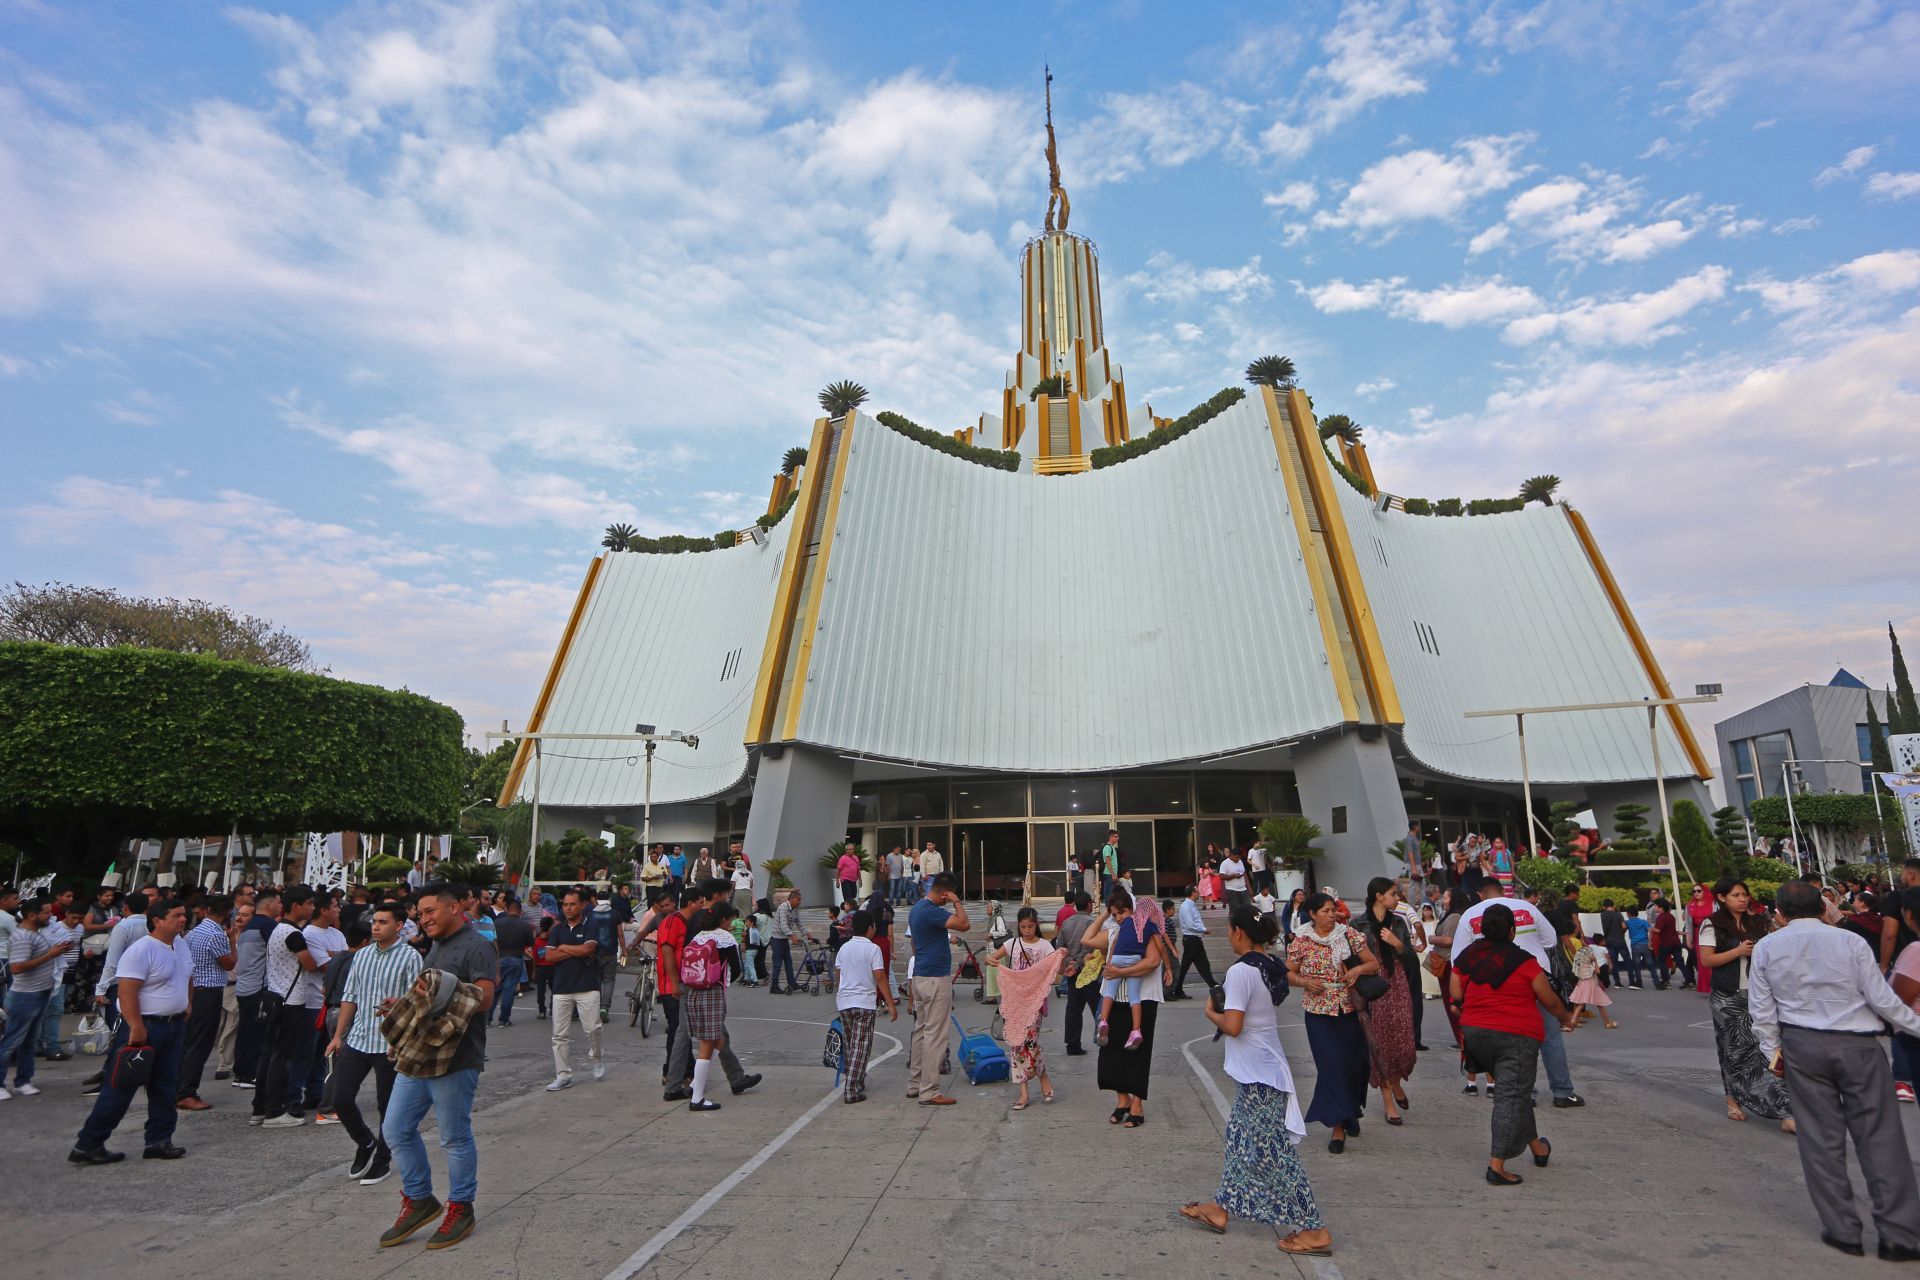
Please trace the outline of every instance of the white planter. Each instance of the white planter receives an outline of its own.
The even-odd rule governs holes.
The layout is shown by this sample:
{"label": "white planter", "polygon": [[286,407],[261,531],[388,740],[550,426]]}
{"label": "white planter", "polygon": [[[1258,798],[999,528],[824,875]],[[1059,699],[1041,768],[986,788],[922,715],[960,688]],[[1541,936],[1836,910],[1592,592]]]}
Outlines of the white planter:
{"label": "white planter", "polygon": [[1274,870],[1275,886],[1274,897],[1283,904],[1289,901],[1294,890],[1305,888],[1305,875],[1303,871],[1280,868]]}

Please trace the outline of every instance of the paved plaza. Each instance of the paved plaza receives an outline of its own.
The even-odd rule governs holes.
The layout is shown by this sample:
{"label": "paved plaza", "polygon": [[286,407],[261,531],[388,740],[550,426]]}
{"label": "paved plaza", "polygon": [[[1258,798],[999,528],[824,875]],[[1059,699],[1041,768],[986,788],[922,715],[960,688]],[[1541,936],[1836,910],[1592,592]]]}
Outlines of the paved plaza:
{"label": "paved plaza", "polygon": [[[180,1118],[185,1161],[140,1161],[137,1106],[112,1144],[135,1157],[115,1168],[75,1168],[63,1158],[85,1111],[79,1083],[94,1059],[42,1067],[43,1096],[2,1104],[8,1148],[3,1220],[14,1280],[106,1275],[132,1268],[147,1276],[360,1278],[474,1274],[511,1278],[892,1277],[1306,1275],[1325,1277],[1604,1276],[1734,1265],[1749,1275],[1878,1274],[1887,1264],[1844,1258],[1820,1245],[1790,1139],[1762,1120],[1736,1125],[1723,1119],[1705,999],[1689,992],[1621,994],[1618,1032],[1587,1025],[1568,1041],[1585,1109],[1541,1111],[1555,1159],[1512,1192],[1482,1182],[1489,1103],[1462,1095],[1435,1004],[1403,1129],[1370,1120],[1344,1156],[1329,1156],[1316,1128],[1304,1158],[1337,1246],[1332,1260],[1286,1259],[1269,1230],[1238,1223],[1222,1238],[1173,1219],[1177,1204],[1210,1197],[1217,1183],[1227,1081],[1197,1002],[1162,1007],[1146,1127],[1131,1133],[1104,1123],[1111,1101],[1094,1091],[1093,1057],[1065,1057],[1056,1008],[1042,1037],[1060,1100],[1012,1114],[1013,1085],[953,1086],[959,1106],[921,1109],[904,1097],[906,1023],[881,1023],[869,1103],[844,1106],[818,1060],[833,998],[734,990],[729,1021],[741,1056],[766,1083],[707,1117],[659,1100],[662,1044],[617,1021],[607,1030],[609,1076],[598,1084],[578,1068],[573,1090],[550,1095],[549,1032],[527,1001],[511,1029],[494,1029],[474,1123],[482,1154],[478,1228],[472,1239],[444,1253],[374,1244],[397,1210],[398,1178],[368,1189],[345,1179],[350,1144],[342,1129],[248,1130],[247,1093],[220,1085],[206,1091],[216,1110]],[[1304,1093],[1314,1071],[1294,1004],[1282,1010],[1282,1035]],[[963,990],[956,1009],[969,1028],[985,1028],[992,1013]],[[1903,1108],[1911,1142],[1920,1148],[1914,1108]]]}

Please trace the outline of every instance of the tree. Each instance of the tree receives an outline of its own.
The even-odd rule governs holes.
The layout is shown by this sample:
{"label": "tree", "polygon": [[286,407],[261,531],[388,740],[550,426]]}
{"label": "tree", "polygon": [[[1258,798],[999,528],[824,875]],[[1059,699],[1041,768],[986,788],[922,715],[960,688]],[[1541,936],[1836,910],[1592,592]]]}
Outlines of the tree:
{"label": "tree", "polygon": [[1672,808],[1672,835],[1685,871],[1697,882],[1710,884],[1731,871],[1731,858],[1716,838],[1703,813],[1694,801],[1685,798],[1674,801]]}
{"label": "tree", "polygon": [[602,547],[611,551],[620,552],[628,550],[629,546],[638,536],[638,532],[633,526],[623,523],[608,525],[603,534]]}
{"label": "tree", "polygon": [[495,803],[503,788],[518,746],[517,740],[506,740],[485,753],[469,747],[466,752],[467,773],[462,792],[462,808]]}
{"label": "tree", "polygon": [[1031,400],[1043,395],[1053,398],[1065,397],[1070,389],[1070,383],[1064,375],[1051,375],[1037,380],[1030,392],[1029,398]]}
{"label": "tree", "polygon": [[1895,702],[1888,709],[1888,731],[1895,735],[1920,733],[1920,703],[1916,703],[1916,697],[1897,635],[1889,622],[1888,630],[1892,652]]}
{"label": "tree", "polygon": [[[1893,768],[1887,735],[1869,691],[1866,695],[1866,712],[1871,764],[1875,772],[1891,772]],[[1890,692],[1885,695],[1891,716],[1894,705],[1893,696]]]}
{"label": "tree", "polygon": [[789,477],[806,464],[808,457],[808,449],[803,446],[795,446],[788,449],[783,456],[781,466],[781,474]]}
{"label": "tree", "polygon": [[1359,424],[1354,423],[1347,414],[1330,414],[1319,421],[1319,432],[1323,440],[1337,437],[1349,444],[1356,444],[1360,442],[1363,430]]}
{"label": "tree", "polygon": [[1554,495],[1561,483],[1560,478],[1554,475],[1547,474],[1530,477],[1521,485],[1518,496],[1523,502],[1538,502],[1548,506],[1554,505]]}
{"label": "tree", "polygon": [[1748,852],[1746,830],[1740,810],[1730,805],[1717,809],[1712,815],[1714,834],[1717,841],[1737,856],[1744,855]]}
{"label": "tree", "polygon": [[1257,386],[1270,386],[1280,390],[1292,389],[1297,375],[1296,366],[1290,358],[1279,355],[1268,355],[1256,359],[1247,366],[1245,373],[1246,381]]}
{"label": "tree", "polygon": [[843,379],[829,384],[818,394],[818,401],[821,407],[830,417],[838,419],[855,410],[868,399],[869,393],[865,387],[853,381]]}
{"label": "tree", "polygon": [[463,722],[454,710],[414,694],[203,656],[134,648],[102,650],[27,643],[0,643],[0,837],[36,854],[42,866],[61,874],[97,874],[118,857],[127,839],[232,830],[254,834],[320,830],[446,831],[454,822],[466,768],[461,745]]}
{"label": "tree", "polygon": [[99,649],[127,646],[205,655],[255,666],[306,672],[321,672],[306,642],[266,620],[196,599],[126,597],[111,589],[51,583],[36,588],[17,581],[0,598],[0,641],[36,641],[50,644]]}
{"label": "tree", "polygon": [[1299,816],[1269,818],[1259,825],[1259,836],[1266,846],[1270,857],[1276,860],[1279,866],[1286,869],[1303,870],[1312,860],[1324,856],[1324,851],[1312,843],[1322,837],[1322,829],[1310,820]]}

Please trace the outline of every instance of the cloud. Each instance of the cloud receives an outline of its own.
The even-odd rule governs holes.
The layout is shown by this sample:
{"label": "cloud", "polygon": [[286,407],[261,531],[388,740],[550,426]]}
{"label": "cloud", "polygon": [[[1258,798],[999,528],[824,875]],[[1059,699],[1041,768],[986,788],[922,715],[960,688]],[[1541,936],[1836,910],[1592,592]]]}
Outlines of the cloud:
{"label": "cloud", "polygon": [[1319,212],[1313,222],[1319,227],[1352,227],[1358,231],[1388,230],[1409,222],[1427,219],[1451,219],[1483,195],[1509,187],[1525,173],[1518,156],[1532,142],[1533,134],[1519,134],[1470,138],[1459,141],[1448,155],[1421,149],[1390,156],[1366,168],[1335,210]]}
{"label": "cloud", "polygon": [[1390,280],[1373,280],[1357,286],[1337,277],[1317,287],[1298,286],[1315,308],[1323,313],[1335,314],[1380,308],[1396,288],[1405,282],[1397,277]]}
{"label": "cloud", "polygon": [[1475,235],[1468,244],[1468,256],[1477,256],[1507,244],[1512,229],[1503,223],[1490,227]]}
{"label": "cloud", "polygon": [[1279,191],[1265,194],[1262,201],[1266,207],[1305,211],[1313,207],[1317,200],[1318,194],[1314,183],[1307,181],[1295,181],[1288,184]]}
{"label": "cloud", "polygon": [[1813,180],[1815,187],[1822,187],[1853,176],[1870,164],[1877,152],[1877,147],[1869,145],[1850,149],[1841,161],[1818,172]]}
{"label": "cloud", "polygon": [[1475,324],[1495,322],[1533,313],[1541,308],[1542,302],[1529,287],[1508,284],[1498,277],[1476,283],[1442,287],[1428,291],[1402,290],[1395,295],[1392,307],[1394,314],[1421,322],[1456,329]]}
{"label": "cloud", "polygon": [[1389,377],[1382,377],[1362,382],[1355,387],[1354,394],[1361,398],[1373,398],[1388,391],[1395,389],[1397,385],[1396,381]]}
{"label": "cloud", "polygon": [[1881,172],[1871,175],[1865,184],[1864,191],[1868,196],[1894,200],[1901,200],[1920,196],[1920,172],[1911,171],[1907,172]]}
{"label": "cloud", "polygon": [[1261,269],[1261,259],[1257,254],[1240,267],[1220,268],[1199,268],[1160,251],[1149,257],[1144,269],[1124,277],[1125,284],[1150,302],[1190,304],[1209,296],[1236,303],[1271,292],[1271,281]]}
{"label": "cloud", "polygon": [[123,395],[99,403],[96,407],[108,418],[124,425],[151,427],[160,425],[172,410],[171,402],[164,397],[140,388],[136,388]]}
{"label": "cloud", "polygon": [[1283,158],[1294,158],[1376,102],[1421,94],[1428,90],[1423,68],[1450,60],[1454,47],[1447,8],[1439,3],[1390,0],[1378,3],[1348,0],[1335,25],[1320,41],[1327,60],[1305,73],[1295,99],[1260,136],[1264,149]]}
{"label": "cloud", "polygon": [[1743,94],[1762,98],[1770,111],[1784,107],[1812,115],[1850,115],[1914,102],[1913,66],[1920,65],[1920,15],[1911,6],[1880,0],[1836,5],[1813,0],[1708,0],[1688,10],[1689,27],[1675,59],[1676,81],[1684,94],[1681,106],[1693,117],[1714,117]]}
{"label": "cloud", "polygon": [[1567,308],[1518,318],[1508,323],[1502,334],[1506,341],[1524,346],[1556,335],[1580,347],[1645,345],[1680,331],[1679,320],[1694,309],[1725,296],[1729,272],[1721,266],[1707,266],[1665,288],[1610,301],[1584,299]]}
{"label": "cloud", "polygon": [[1680,244],[1691,238],[1697,228],[1691,227],[1677,219],[1665,219],[1652,224],[1625,228],[1611,236],[1603,255],[1606,261],[1641,261],[1657,253]]}

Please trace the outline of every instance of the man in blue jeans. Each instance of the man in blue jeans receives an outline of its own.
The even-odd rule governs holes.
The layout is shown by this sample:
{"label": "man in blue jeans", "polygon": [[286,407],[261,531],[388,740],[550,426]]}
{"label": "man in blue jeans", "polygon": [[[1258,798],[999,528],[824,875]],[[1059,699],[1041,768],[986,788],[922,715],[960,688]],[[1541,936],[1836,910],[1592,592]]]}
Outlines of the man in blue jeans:
{"label": "man in blue jeans", "polygon": [[[150,1073],[144,1085],[148,1098],[143,1158],[173,1160],[187,1153],[172,1142],[178,1115],[176,1104],[193,965],[192,954],[182,937],[187,925],[186,907],[177,898],[154,901],[147,910],[148,933],[129,946],[120,959],[116,978],[121,1021],[109,1049],[109,1067],[123,1048],[145,1046],[151,1049]],[[109,1151],[104,1145],[130,1107],[137,1089],[114,1085],[109,1079],[102,1087],[68,1157],[76,1165],[108,1165],[123,1161],[125,1154]]]}
{"label": "man in blue jeans", "polygon": [[[431,1110],[448,1164],[449,1196],[442,1222],[426,1245],[432,1250],[455,1245],[473,1231],[478,1169],[477,1150],[471,1127],[472,1106],[485,1059],[486,1017],[477,1012],[469,1021],[447,1073],[424,1079],[397,1072],[381,1130],[402,1181],[402,1206],[394,1225],[379,1238],[381,1247],[398,1246],[443,1211],[433,1194],[432,1171],[419,1126]],[[433,942],[425,963],[429,970],[442,970],[481,989],[481,1009],[491,1008],[499,965],[497,949],[465,921],[456,889],[444,887],[420,901],[420,925]]]}
{"label": "man in blue jeans", "polygon": [[528,949],[536,942],[533,926],[523,918],[521,902],[511,896],[505,903],[505,912],[495,918],[496,944],[499,954],[499,985],[490,1013],[490,1020],[501,1026],[510,1026],[512,1011],[519,985],[527,980],[526,958]]}
{"label": "man in blue jeans", "polygon": [[31,1083],[35,1072],[38,1027],[54,993],[59,958],[72,948],[72,943],[56,942],[45,932],[51,906],[42,898],[32,898],[17,907],[18,922],[8,941],[7,970],[13,982],[4,999],[8,1025],[0,1043],[0,1101],[11,1096],[5,1087],[8,1064],[14,1065],[14,1092],[31,1097],[41,1091]]}

